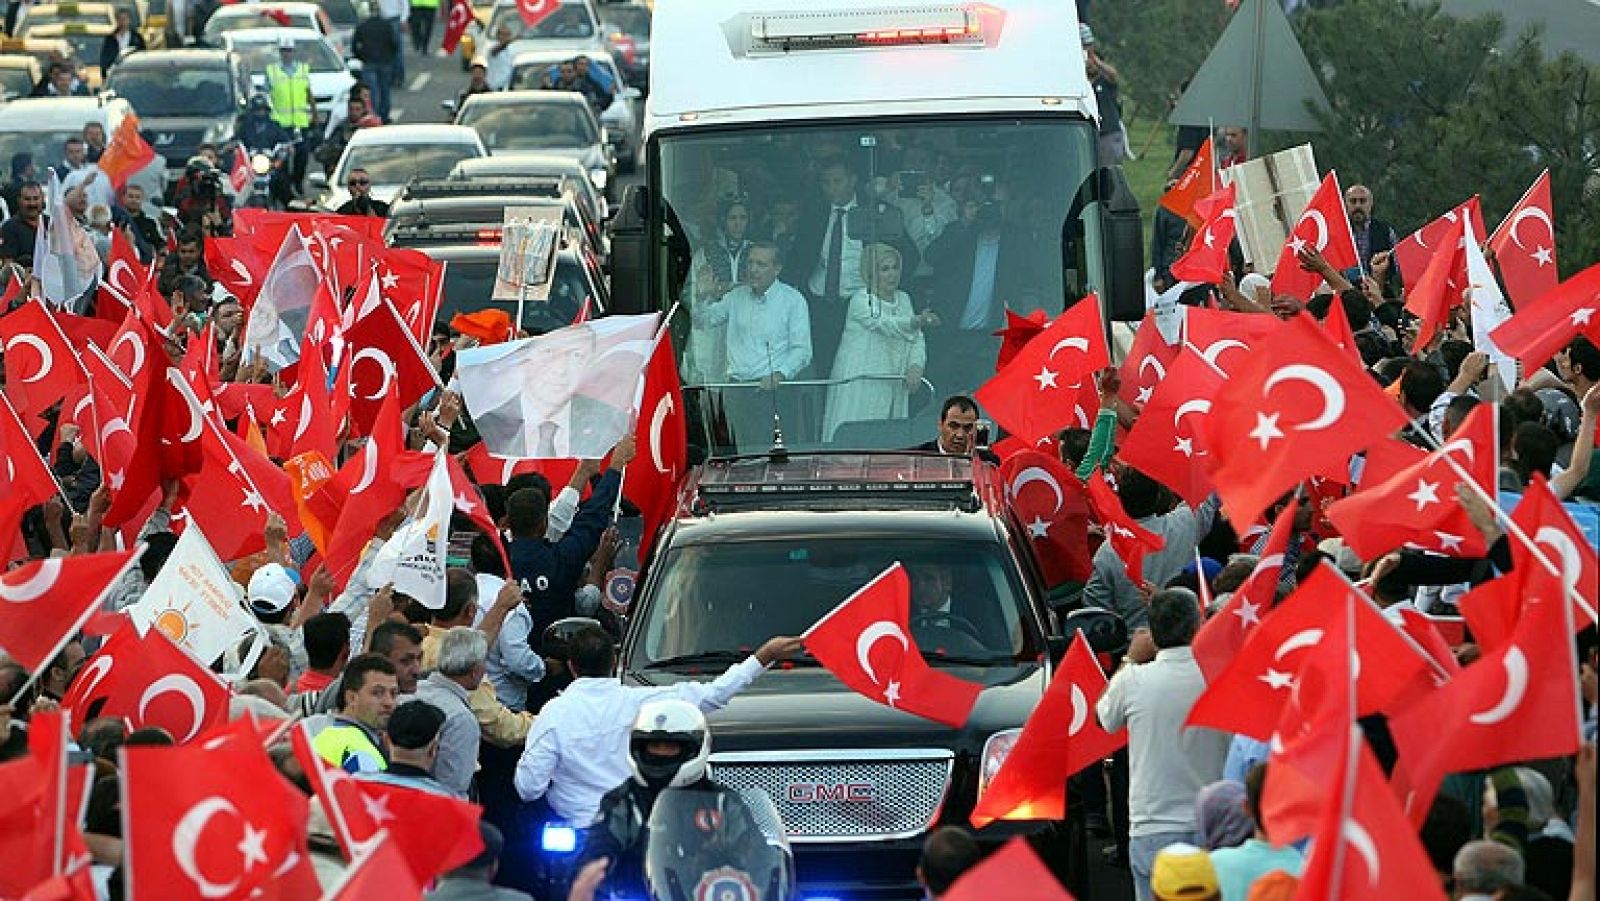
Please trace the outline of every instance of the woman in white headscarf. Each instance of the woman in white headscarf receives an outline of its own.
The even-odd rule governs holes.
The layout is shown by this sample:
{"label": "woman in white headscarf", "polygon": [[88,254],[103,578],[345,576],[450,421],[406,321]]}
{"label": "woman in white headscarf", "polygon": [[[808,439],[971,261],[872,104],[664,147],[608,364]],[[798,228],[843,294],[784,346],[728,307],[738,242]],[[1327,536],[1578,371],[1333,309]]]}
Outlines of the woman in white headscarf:
{"label": "woman in white headscarf", "polygon": [[823,437],[830,442],[839,426],[847,422],[906,418],[910,393],[918,387],[926,364],[925,328],[938,324],[938,318],[933,312],[915,313],[909,296],[899,288],[904,269],[900,252],[889,244],[875,243],[862,248],[861,273],[865,286],[851,298],[831,377],[836,383],[828,389]]}

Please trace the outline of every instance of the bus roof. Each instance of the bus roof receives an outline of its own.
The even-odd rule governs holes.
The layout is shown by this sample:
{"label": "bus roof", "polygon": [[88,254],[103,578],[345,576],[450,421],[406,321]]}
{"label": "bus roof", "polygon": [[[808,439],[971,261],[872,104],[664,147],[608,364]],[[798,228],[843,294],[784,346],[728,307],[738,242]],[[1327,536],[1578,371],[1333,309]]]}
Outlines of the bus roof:
{"label": "bus roof", "polygon": [[704,124],[975,112],[1051,112],[1096,117],[1096,105],[1086,74],[1074,4],[1065,0],[995,0],[915,6],[895,0],[657,0],[653,24],[652,84],[647,107],[646,131]]}

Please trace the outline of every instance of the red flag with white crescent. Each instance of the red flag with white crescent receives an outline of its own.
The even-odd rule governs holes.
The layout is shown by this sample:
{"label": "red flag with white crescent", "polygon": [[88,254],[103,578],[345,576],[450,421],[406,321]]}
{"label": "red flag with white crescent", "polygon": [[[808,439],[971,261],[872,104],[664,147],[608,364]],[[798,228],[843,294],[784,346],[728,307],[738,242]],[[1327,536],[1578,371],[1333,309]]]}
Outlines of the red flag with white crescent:
{"label": "red flag with white crescent", "polygon": [[[1559,280],[1556,255],[1550,173],[1548,169],[1540,174],[1489,239],[1488,243],[1493,251],[1509,296],[1520,307],[1527,306],[1555,287]],[[1475,234],[1482,235],[1481,227]]]}
{"label": "red flag with white crescent", "polygon": [[105,596],[132,563],[133,555],[131,551],[84,555],[67,558],[55,557],[34,561],[0,575],[0,634],[0,649],[29,671],[37,670],[50,660],[101,604]]}
{"label": "red flag with white crescent", "polygon": [[475,21],[470,0],[450,0],[448,8],[446,27],[441,40],[441,49],[448,54],[453,54],[467,28]]}
{"label": "red flag with white crescent", "polygon": [[217,676],[167,637],[166,630],[180,635],[190,627],[180,611],[168,611],[142,637],[131,620],[125,622],[80,669],[62,701],[62,708],[71,712],[75,725],[100,716],[127,718],[132,729],[152,726],[164,729],[181,745],[228,720],[230,692]]}
{"label": "red flag with white crescent", "polygon": [[1087,540],[1089,512],[1083,485],[1061,461],[1052,448],[1049,453],[1025,448],[1003,458],[1000,474],[1005,484],[1005,499],[1031,544],[1047,588],[1069,582],[1085,582],[1092,575],[1090,547]]}
{"label": "red flag with white crescent", "polygon": [[672,515],[678,486],[688,467],[687,432],[685,409],[677,367],[669,332],[663,329],[645,369],[642,399],[635,431],[638,453],[625,479],[626,495],[640,508],[643,524],[639,553],[642,560],[646,557],[658,531]]}
{"label": "red flag with white crescent", "polygon": [[1271,287],[1274,295],[1285,294],[1307,301],[1323,283],[1322,275],[1301,268],[1297,256],[1304,248],[1318,251],[1331,266],[1340,270],[1356,267],[1359,261],[1354,238],[1345,209],[1336,174],[1330,171],[1302,212],[1291,229],[1279,256],[1272,278]]}

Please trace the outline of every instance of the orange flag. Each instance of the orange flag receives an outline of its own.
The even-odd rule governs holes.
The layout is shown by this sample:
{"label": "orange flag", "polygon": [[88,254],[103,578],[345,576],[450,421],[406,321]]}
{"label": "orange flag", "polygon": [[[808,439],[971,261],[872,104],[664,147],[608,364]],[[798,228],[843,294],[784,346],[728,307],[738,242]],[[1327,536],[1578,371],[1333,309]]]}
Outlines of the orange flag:
{"label": "orange flag", "polygon": [[1192,228],[1199,229],[1205,224],[1204,219],[1195,209],[1195,204],[1215,191],[1213,172],[1213,149],[1211,140],[1207,139],[1202,144],[1187,168],[1172,186],[1160,198],[1159,205],[1188,221]]}
{"label": "orange flag", "polygon": [[106,173],[114,189],[120,191],[131,176],[155,160],[156,152],[139,134],[139,120],[131,111],[121,122],[111,136],[98,164],[99,168]]}

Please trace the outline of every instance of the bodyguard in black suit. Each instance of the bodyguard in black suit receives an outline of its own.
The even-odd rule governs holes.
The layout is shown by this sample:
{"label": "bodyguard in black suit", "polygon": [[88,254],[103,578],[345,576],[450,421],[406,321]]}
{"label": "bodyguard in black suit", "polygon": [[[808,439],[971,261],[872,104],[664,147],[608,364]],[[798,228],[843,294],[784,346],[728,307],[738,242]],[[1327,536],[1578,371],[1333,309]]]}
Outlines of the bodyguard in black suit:
{"label": "bodyguard in black suit", "polygon": [[109,74],[110,70],[121,57],[125,48],[128,53],[146,50],[146,42],[140,33],[132,27],[131,13],[126,9],[118,9],[115,15],[116,26],[113,32],[104,37],[99,56],[99,62],[102,78]]}

